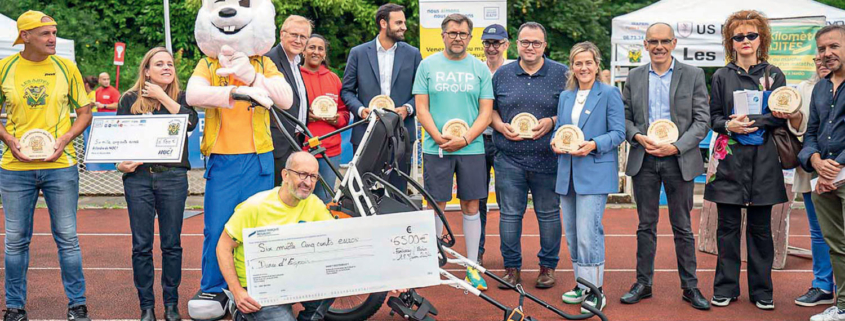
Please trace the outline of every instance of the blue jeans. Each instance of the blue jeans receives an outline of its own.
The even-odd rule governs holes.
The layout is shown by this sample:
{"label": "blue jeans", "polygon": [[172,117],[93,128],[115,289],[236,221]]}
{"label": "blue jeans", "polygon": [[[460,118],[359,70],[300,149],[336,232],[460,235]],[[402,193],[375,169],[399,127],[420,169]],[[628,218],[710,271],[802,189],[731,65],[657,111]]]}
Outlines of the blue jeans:
{"label": "blue jeans", "polygon": [[295,318],[292,308],[292,304],[288,304],[262,307],[259,311],[252,313],[242,315],[249,321],[315,321],[324,319],[328,309],[335,299],[327,299],[323,300],[301,302],[304,309]]}
{"label": "blue jeans", "polygon": [[164,305],[178,305],[178,288],[181,282],[182,255],[181,236],[185,204],[188,193],[187,168],[176,168],[162,172],[150,172],[148,167],[140,167],[135,172],[122,175],[132,234],[132,260],[134,284],[138,293],[141,311],[155,307],[155,298],[153,287],[155,277],[153,253],[156,213],[158,213],[160,244],[162,255],[162,270],[161,279]]}
{"label": "blue jeans", "polygon": [[825,241],[822,234],[816,214],[814,205],[811,198],[812,193],[803,193],[805,206],[808,218],[811,241],[811,249],[813,261],[813,271],[814,279],[812,282],[812,287],[819,288],[828,291],[834,291],[834,282],[833,273],[830,255],[830,248]]}
{"label": "blue jeans", "polygon": [[538,254],[540,266],[556,269],[558,261],[562,235],[560,213],[560,204],[558,196],[555,192],[556,173],[539,173],[525,170],[511,163],[502,153],[495,157],[494,166],[496,174],[496,192],[501,214],[500,222],[501,250],[505,268],[522,268],[521,248],[522,222],[527,206],[529,189],[533,197],[534,210],[537,216],[539,227],[541,248]]}
{"label": "blue jeans", "polygon": [[562,212],[563,225],[576,279],[580,276],[598,287],[603,286],[603,278],[605,258],[605,240],[603,226],[601,222],[607,198],[607,194],[596,194],[592,195],[576,194],[573,186],[570,186],[568,195],[561,195],[560,201]]}
{"label": "blue jeans", "polygon": [[[319,173],[330,187],[334,188],[337,176],[335,172],[331,168],[328,164],[324,158],[318,158],[319,164]],[[332,198],[331,194],[327,192],[321,183],[317,182],[316,186],[313,193],[321,199],[324,203],[328,203]],[[339,170],[339,164],[341,156],[339,155],[333,157],[329,157],[328,160],[333,165]]]}
{"label": "blue jeans", "polygon": [[29,248],[33,231],[33,216],[39,192],[43,192],[50,216],[52,234],[57,246],[63,286],[71,307],[86,304],[85,292],[86,288],[82,267],[82,257],[76,230],[79,175],[76,165],[61,169],[14,171],[0,169],[0,193],[2,197],[5,219],[5,286],[6,308],[24,309],[26,302],[26,275],[29,264]]}

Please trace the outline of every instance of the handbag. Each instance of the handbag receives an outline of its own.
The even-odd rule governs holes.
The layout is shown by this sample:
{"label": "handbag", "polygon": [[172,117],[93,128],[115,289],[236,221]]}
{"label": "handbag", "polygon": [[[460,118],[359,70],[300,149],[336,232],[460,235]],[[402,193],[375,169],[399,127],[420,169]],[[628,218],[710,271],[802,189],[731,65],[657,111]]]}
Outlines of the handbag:
{"label": "handbag", "polygon": [[[772,138],[777,148],[782,169],[793,169],[799,166],[800,162],[798,159],[798,155],[802,148],[802,143],[795,135],[784,126],[773,129]],[[769,91],[770,87],[769,81],[771,65],[767,65],[764,73],[765,89]]]}

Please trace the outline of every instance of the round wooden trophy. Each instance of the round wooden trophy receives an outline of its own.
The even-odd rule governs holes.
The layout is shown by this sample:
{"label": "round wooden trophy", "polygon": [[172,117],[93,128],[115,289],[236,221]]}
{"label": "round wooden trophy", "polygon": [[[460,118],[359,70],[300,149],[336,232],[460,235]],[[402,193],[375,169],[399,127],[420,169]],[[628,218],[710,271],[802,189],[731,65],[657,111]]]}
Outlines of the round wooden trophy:
{"label": "round wooden trophy", "polygon": [[312,113],[317,117],[323,119],[329,119],[334,117],[337,113],[337,104],[334,99],[328,96],[324,95],[315,98],[311,104]]}
{"label": "round wooden trophy", "polygon": [[802,101],[802,97],[798,90],[788,86],[784,86],[774,90],[770,95],[768,101],[768,106],[770,110],[790,114],[795,112],[800,108]]}
{"label": "round wooden trophy", "polygon": [[446,122],[443,127],[441,131],[441,135],[449,135],[453,137],[461,137],[465,135],[469,130],[469,125],[464,120],[460,119],[453,119]]}
{"label": "round wooden trophy", "polygon": [[393,101],[389,96],[385,95],[379,95],[372,98],[369,104],[368,108],[378,108],[382,109],[395,110],[395,105]]}
{"label": "round wooden trophy", "polygon": [[659,144],[664,144],[673,143],[677,141],[679,137],[679,131],[677,127],[674,123],[669,120],[665,119],[660,119],[651,124],[648,129],[647,135],[654,143]]}
{"label": "round wooden trophy", "polygon": [[580,144],[584,142],[584,135],[580,128],[574,125],[564,125],[559,128],[556,131],[553,138],[553,142],[557,148],[566,152],[574,152],[580,148]]}
{"label": "round wooden trophy", "polygon": [[519,113],[511,120],[510,124],[517,132],[521,138],[533,138],[534,134],[532,130],[538,123],[538,121],[536,117],[529,113]]}
{"label": "round wooden trophy", "polygon": [[54,151],[55,139],[50,133],[45,130],[39,129],[35,129],[25,132],[20,141],[21,148],[20,150],[24,155],[31,159],[38,160],[42,160],[52,155]]}

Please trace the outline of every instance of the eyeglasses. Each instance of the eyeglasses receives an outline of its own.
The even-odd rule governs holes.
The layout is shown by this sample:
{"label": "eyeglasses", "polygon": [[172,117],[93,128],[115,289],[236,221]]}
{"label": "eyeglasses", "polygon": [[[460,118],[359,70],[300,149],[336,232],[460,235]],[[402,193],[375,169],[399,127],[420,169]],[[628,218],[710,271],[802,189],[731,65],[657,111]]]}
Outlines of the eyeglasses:
{"label": "eyeglasses", "polygon": [[666,46],[672,44],[672,43],[674,39],[650,39],[645,41],[650,46],[655,46],[662,45]]}
{"label": "eyeglasses", "polygon": [[484,48],[488,48],[492,46],[494,49],[498,49],[506,43],[503,41],[485,41],[483,42],[482,43]]}
{"label": "eyeglasses", "polygon": [[286,31],[284,32],[289,35],[295,40],[299,40],[303,42],[305,42],[309,39],[308,38],[307,36],[295,33],[291,33]]}
{"label": "eyeglasses", "polygon": [[541,47],[544,43],[545,42],[539,41],[531,41],[523,40],[519,40],[517,41],[520,46],[524,48],[532,47],[536,49]]}
{"label": "eyeglasses", "polygon": [[730,38],[734,41],[737,42],[743,42],[743,40],[747,38],[749,41],[753,41],[757,39],[760,35],[757,33],[749,33],[745,35],[736,35]]}
{"label": "eyeglasses", "polygon": [[290,169],[284,169],[286,170],[293,173],[297,174],[300,180],[305,180],[309,179],[312,181],[316,181],[320,178],[319,174],[310,174],[306,172],[301,172]]}
{"label": "eyeglasses", "polygon": [[461,32],[448,32],[444,33],[451,39],[454,39],[459,38],[460,40],[464,40],[468,38],[470,35],[469,33]]}

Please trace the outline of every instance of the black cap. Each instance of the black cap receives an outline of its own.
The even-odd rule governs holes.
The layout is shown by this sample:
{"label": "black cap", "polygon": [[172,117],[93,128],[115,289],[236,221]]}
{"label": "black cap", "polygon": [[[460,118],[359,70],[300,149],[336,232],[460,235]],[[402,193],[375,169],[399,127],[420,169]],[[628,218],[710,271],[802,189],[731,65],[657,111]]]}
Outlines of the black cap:
{"label": "black cap", "polygon": [[497,24],[493,24],[486,27],[483,31],[481,38],[481,40],[508,40],[508,34],[506,29],[504,26]]}

